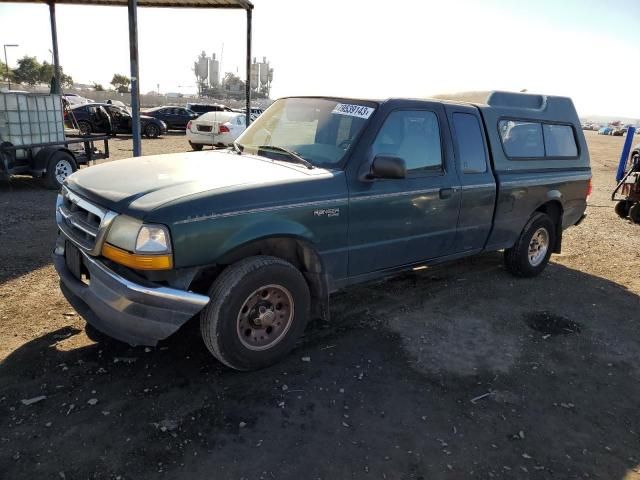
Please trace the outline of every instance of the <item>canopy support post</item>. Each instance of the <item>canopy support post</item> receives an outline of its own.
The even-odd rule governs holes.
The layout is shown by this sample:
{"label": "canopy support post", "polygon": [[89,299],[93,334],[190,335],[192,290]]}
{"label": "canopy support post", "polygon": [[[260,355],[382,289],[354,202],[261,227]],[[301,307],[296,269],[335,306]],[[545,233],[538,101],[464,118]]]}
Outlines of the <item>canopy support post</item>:
{"label": "canopy support post", "polygon": [[133,156],[137,157],[141,156],[141,139],[140,116],[139,85],[138,39],[137,24],[137,0],[128,0],[129,41],[130,47],[131,92],[132,124]]}
{"label": "canopy support post", "polygon": [[55,88],[56,91],[51,93],[61,93],[61,76],[59,60],[58,46],[57,27],[56,22],[55,1],[53,0],[49,0],[50,21],[52,40],[53,63],[54,68]]}
{"label": "canopy support post", "polygon": [[245,84],[246,96],[246,126],[248,127],[251,121],[251,55],[252,33],[252,12],[251,8],[246,8],[247,20],[247,35],[246,42],[247,40],[246,51],[246,80]]}

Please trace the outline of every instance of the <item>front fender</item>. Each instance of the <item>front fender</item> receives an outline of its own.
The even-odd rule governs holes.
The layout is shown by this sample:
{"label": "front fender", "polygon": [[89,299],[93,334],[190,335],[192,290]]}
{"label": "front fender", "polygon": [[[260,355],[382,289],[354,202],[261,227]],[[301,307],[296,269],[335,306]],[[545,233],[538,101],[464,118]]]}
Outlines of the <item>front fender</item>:
{"label": "front fender", "polygon": [[263,239],[277,237],[294,237],[312,244],[316,243],[316,238],[309,228],[292,218],[264,214],[242,215],[173,225],[171,229],[174,242],[175,267],[200,266],[218,263],[219,259],[245,244]]}
{"label": "front fender", "polygon": [[275,218],[277,219],[262,219],[249,224],[239,230],[228,238],[220,247],[220,256],[232,251],[241,246],[252,242],[275,237],[290,237],[303,240],[311,244],[315,244],[315,239],[313,234],[306,226],[289,219]]}

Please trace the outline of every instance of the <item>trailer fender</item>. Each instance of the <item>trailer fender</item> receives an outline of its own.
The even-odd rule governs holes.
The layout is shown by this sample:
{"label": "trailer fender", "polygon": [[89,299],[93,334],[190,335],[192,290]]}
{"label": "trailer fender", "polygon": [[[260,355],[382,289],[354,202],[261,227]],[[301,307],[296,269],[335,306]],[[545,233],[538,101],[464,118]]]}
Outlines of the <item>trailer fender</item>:
{"label": "trailer fender", "polygon": [[60,151],[63,151],[71,155],[75,161],[75,156],[73,152],[66,148],[61,146],[55,146],[53,147],[44,147],[40,149],[32,159],[30,167],[30,172],[35,176],[43,176],[46,172],[47,166],[52,155]]}

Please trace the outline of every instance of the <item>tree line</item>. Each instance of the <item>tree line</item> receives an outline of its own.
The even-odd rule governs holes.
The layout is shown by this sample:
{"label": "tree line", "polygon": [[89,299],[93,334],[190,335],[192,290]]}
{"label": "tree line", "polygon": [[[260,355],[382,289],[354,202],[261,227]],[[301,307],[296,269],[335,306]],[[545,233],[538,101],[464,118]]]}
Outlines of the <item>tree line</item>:
{"label": "tree line", "polygon": [[[54,66],[50,63],[46,61],[40,63],[36,57],[26,55],[17,61],[17,67],[8,69],[6,64],[0,60],[0,74],[2,78],[9,79],[13,82],[33,86],[37,84],[50,84],[54,75]],[[115,91],[121,93],[128,93],[131,81],[126,75],[115,73],[110,83]],[[72,77],[64,72],[62,67],[60,67],[60,82],[63,87],[72,87],[74,82]],[[101,83],[93,82],[93,88],[97,91],[104,91],[105,89]]]}

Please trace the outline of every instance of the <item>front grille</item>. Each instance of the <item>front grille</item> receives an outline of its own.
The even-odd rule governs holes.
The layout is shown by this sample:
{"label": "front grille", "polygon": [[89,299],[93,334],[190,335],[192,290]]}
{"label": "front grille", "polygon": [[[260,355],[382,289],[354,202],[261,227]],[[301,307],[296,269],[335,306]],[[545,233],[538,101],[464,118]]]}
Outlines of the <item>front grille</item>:
{"label": "front grille", "polygon": [[73,243],[86,252],[93,255],[98,255],[101,249],[105,232],[110,223],[116,215],[115,213],[91,203],[64,187],[58,199],[56,220],[59,228]]}

